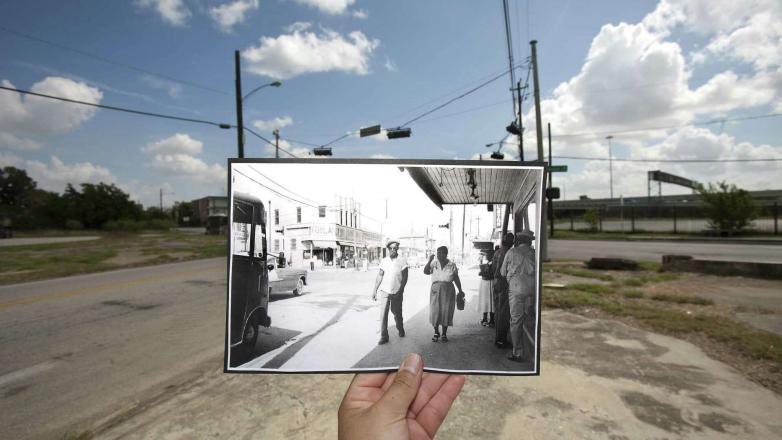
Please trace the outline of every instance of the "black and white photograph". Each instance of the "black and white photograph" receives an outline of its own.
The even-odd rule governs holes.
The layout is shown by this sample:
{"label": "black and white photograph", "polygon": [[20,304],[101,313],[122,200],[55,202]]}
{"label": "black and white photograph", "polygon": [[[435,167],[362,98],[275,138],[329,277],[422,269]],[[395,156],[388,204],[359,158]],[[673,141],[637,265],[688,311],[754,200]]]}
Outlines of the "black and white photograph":
{"label": "black and white photograph", "polygon": [[345,372],[394,370],[406,352],[421,353],[429,371],[508,375],[539,375],[540,303],[540,230],[545,168],[539,164],[490,161],[299,160],[240,160],[230,162],[230,212],[228,216],[229,244],[226,355],[226,372]]}

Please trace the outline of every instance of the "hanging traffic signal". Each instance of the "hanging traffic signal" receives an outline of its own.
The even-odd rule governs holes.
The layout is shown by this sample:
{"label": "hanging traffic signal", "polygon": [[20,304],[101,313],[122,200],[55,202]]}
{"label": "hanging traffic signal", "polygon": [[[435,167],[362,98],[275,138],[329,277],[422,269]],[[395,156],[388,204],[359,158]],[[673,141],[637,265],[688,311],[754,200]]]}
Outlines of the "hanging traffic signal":
{"label": "hanging traffic signal", "polygon": [[504,154],[498,151],[496,151],[492,153],[490,157],[493,159],[502,160],[504,159]]}
{"label": "hanging traffic signal", "polygon": [[516,121],[514,121],[506,127],[506,131],[511,134],[516,135],[521,135],[521,131]]}
{"label": "hanging traffic signal", "polygon": [[315,156],[332,156],[332,152],[331,148],[321,147],[316,147],[318,148],[314,148],[313,152]]}
{"label": "hanging traffic signal", "polygon": [[404,128],[398,127],[396,128],[387,129],[387,138],[390,139],[402,138],[406,138],[411,136],[411,128]]}

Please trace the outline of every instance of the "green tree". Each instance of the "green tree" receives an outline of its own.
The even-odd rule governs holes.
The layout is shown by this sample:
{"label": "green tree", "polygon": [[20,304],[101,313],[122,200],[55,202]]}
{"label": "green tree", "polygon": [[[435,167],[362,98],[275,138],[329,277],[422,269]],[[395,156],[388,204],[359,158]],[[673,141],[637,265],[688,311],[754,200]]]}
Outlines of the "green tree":
{"label": "green tree", "polygon": [[95,184],[81,183],[81,191],[76,190],[71,184],[67,185],[63,195],[63,199],[67,207],[67,219],[80,221],[87,228],[101,228],[105,222],[122,219],[137,220],[143,218],[143,210],[141,205],[130,200],[130,196],[119,188],[112,184],[101,183]]}
{"label": "green tree", "polygon": [[748,227],[757,216],[758,211],[749,193],[733,184],[722,181],[715,185],[710,183],[707,187],[702,186],[698,189],[701,199],[705,204],[706,215],[709,220],[709,228],[722,235],[732,235]]}
{"label": "green tree", "polygon": [[583,218],[585,222],[589,225],[589,230],[593,232],[597,231],[600,218],[600,214],[596,208],[590,208],[584,213]]}
{"label": "green tree", "polygon": [[36,182],[27,175],[26,171],[10,166],[0,169],[0,223],[9,223],[18,228],[19,222],[29,216],[29,212],[31,201],[31,194],[36,188]]}

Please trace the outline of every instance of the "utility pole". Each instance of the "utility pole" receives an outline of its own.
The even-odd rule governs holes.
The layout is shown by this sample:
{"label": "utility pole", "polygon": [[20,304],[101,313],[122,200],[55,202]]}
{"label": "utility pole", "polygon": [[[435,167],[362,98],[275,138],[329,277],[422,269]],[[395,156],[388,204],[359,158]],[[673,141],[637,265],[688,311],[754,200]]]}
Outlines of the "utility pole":
{"label": "utility pole", "polygon": [[464,265],[465,254],[464,249],[465,227],[466,209],[466,205],[462,205],[463,207],[462,227],[461,238],[461,264]]}
{"label": "utility pole", "polygon": [[159,193],[159,208],[162,215],[163,209],[163,190],[164,189],[160,188]]}
{"label": "utility pole", "polygon": [[243,124],[242,101],[241,70],[240,72],[240,52],[235,49],[235,75],[236,97],[237,128],[238,158],[244,158],[244,141]]}
{"label": "utility pole", "polygon": [[521,86],[520,81],[518,81],[516,91],[517,89],[518,112],[518,116],[519,136],[518,134],[519,142],[519,153],[520,161],[524,162],[523,139],[523,135],[524,129],[522,123],[522,101]]}
{"label": "utility pole", "polygon": [[278,159],[279,159],[279,129],[276,129],[273,132],[274,137],[275,135],[275,158]]}
{"label": "utility pole", "polygon": [[[544,157],[543,151],[542,126],[540,104],[540,91],[536,48],[537,40],[530,40],[531,50],[531,59],[533,74],[533,85],[535,106],[536,124],[537,156],[537,161],[543,161]],[[541,245],[540,254],[543,261],[548,261],[547,248],[547,237],[545,231],[546,227],[545,220],[545,210],[541,208],[541,220],[539,236]]]}
{"label": "utility pole", "polygon": [[[548,158],[549,164],[548,187],[553,189],[553,173],[551,168],[553,165],[553,161],[551,139],[551,127],[550,123],[547,123],[548,137]],[[553,238],[554,236],[554,219],[553,198],[549,197],[548,200],[548,207],[550,222],[550,237]]]}
{"label": "utility pole", "polygon": [[608,140],[609,160],[609,167],[610,189],[610,198],[613,199],[613,189],[612,168],[612,148],[611,139],[613,139],[613,135],[610,135],[605,138]]}

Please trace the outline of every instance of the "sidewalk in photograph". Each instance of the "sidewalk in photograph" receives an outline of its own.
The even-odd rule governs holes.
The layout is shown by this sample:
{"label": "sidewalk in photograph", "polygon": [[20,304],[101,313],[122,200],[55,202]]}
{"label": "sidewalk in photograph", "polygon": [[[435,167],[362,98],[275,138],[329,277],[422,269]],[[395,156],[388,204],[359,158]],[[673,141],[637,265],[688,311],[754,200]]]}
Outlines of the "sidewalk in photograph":
{"label": "sidewalk in photograph", "polygon": [[[544,313],[542,319],[545,344],[540,377],[469,377],[464,391],[454,405],[437,438],[454,439],[469,437],[515,439],[521,436],[538,439],[671,438],[729,439],[738,437],[775,438],[782,435],[782,424],[778,416],[782,410],[782,397],[744,378],[731,368],[704,355],[700,349],[680,340],[639,330],[615,321],[596,320],[558,311]],[[184,438],[193,436],[223,438],[334,438],[336,434],[336,410],[352,375],[224,375],[218,367],[205,365],[204,376],[195,381],[181,380],[159,397],[155,404],[141,408],[115,424],[109,418],[105,429],[99,426],[94,430],[98,438]]]}
{"label": "sidewalk in photograph", "polygon": [[422,268],[410,268],[409,280],[404,294],[403,315],[405,320],[406,338],[399,338],[392,317],[389,313],[389,343],[378,347],[380,301],[374,302],[370,297],[377,271],[364,272],[353,270],[310,272],[309,283],[302,297],[272,302],[269,309],[272,317],[272,328],[263,330],[257,348],[259,353],[271,350],[241,366],[241,368],[279,368],[289,371],[311,368],[316,364],[321,371],[355,368],[395,367],[400,357],[409,352],[420,352],[429,359],[428,367],[450,369],[498,370],[531,370],[531,363],[519,364],[506,360],[508,352],[494,347],[494,329],[482,327],[479,323],[481,316],[477,308],[479,279],[476,268],[460,271],[460,278],[468,301],[464,311],[455,310],[454,325],[448,332],[450,342],[432,342],[433,329],[428,322],[430,277],[422,273]]}

